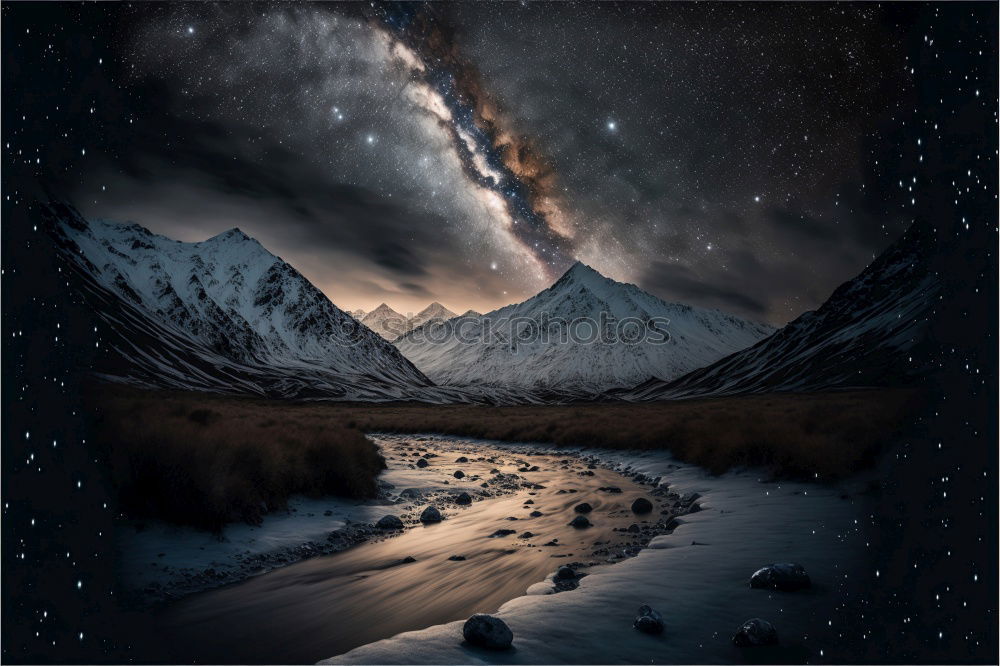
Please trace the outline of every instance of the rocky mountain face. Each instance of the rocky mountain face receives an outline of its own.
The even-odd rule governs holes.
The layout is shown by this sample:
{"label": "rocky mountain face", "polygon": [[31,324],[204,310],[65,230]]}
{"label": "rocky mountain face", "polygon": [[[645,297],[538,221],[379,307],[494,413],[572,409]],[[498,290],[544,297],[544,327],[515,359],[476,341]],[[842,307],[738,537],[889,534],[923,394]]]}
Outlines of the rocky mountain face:
{"label": "rocky mountain face", "polygon": [[257,393],[264,395],[376,400],[393,399],[442,399],[446,394],[435,393],[430,382],[391,345],[339,309],[296,270],[236,228],[202,242],[184,243],[157,235],[138,225],[86,220],[70,205],[52,204],[43,211],[44,219],[77,289],[91,304],[96,317],[106,324],[112,359],[96,371],[111,380],[145,386]]}
{"label": "rocky mountain face", "polygon": [[417,329],[394,341],[397,348],[436,384],[459,387],[490,387],[552,397],[585,397],[617,387],[632,386],[651,377],[671,379],[760,341],[774,330],[769,326],[744,320],[718,311],[665,302],[633,285],[615,282],[579,262],[549,288],[530,299],[483,315],[472,313]]}
{"label": "rocky mountain face", "polygon": [[824,389],[900,385],[927,371],[927,364],[919,350],[940,303],[943,282],[931,264],[935,235],[928,225],[917,223],[869,265],[861,274],[840,286],[819,309],[805,313],[769,337],[752,346],[674,380],[651,380],[626,391],[615,392],[609,396],[633,400],[649,400],[776,391],[808,391]]}

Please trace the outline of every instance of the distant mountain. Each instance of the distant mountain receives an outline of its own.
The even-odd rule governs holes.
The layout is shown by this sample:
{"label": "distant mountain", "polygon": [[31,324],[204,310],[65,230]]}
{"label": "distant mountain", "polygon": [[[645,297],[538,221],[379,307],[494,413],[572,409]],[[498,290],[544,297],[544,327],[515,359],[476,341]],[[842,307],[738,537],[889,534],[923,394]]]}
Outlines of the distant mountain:
{"label": "distant mountain", "polygon": [[[460,387],[494,387],[556,397],[593,395],[614,387],[632,386],[651,377],[674,378],[752,344],[774,331],[770,326],[744,320],[718,311],[668,303],[632,285],[615,282],[578,261],[552,286],[530,299],[483,315],[463,316],[417,329],[395,341],[396,347],[436,384]],[[541,331],[555,332],[546,340]]]}
{"label": "distant mountain", "polygon": [[447,320],[457,316],[438,302],[433,302],[421,311],[409,318],[383,303],[359,320],[364,324],[390,342],[427,323]]}
{"label": "distant mountain", "polygon": [[357,400],[418,399],[442,400],[457,394],[439,391],[392,346],[340,310],[296,270],[236,228],[202,242],[184,243],[154,234],[138,225],[85,220],[74,208],[60,203],[43,208],[43,215],[74,286],[85,297],[96,318],[103,322],[101,343],[108,351],[108,361],[95,371],[109,379],[134,385],[302,397],[328,397]]}
{"label": "distant mountain", "polygon": [[364,317],[366,313],[363,309],[358,309],[354,310],[351,310],[347,312],[355,319],[359,321]]}
{"label": "distant mountain", "polygon": [[941,298],[942,280],[931,267],[936,235],[927,225],[916,223],[855,278],[839,286],[819,309],[802,315],[771,336],[753,346],[671,381],[652,380],[625,391],[613,392],[610,396],[632,400],[649,400],[776,391],[806,391],[839,388],[903,385],[929,369],[916,350],[924,343],[926,331]]}
{"label": "distant mountain", "polygon": [[458,316],[465,318],[475,318],[481,316],[481,313],[471,309]]}
{"label": "distant mountain", "polygon": [[408,319],[403,315],[395,311],[386,304],[382,303],[362,318],[361,323],[390,342],[408,331]]}
{"label": "distant mountain", "polygon": [[411,330],[433,321],[443,321],[453,318],[457,315],[437,302],[433,302],[420,312],[410,318],[408,323]]}

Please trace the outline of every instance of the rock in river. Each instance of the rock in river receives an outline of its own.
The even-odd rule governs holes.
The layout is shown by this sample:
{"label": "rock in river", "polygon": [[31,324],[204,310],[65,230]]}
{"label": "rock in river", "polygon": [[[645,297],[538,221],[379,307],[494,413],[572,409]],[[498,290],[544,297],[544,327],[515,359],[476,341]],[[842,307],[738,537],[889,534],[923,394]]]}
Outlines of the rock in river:
{"label": "rock in river", "polygon": [[631,504],[631,509],[634,513],[641,514],[652,512],[653,507],[652,503],[647,499],[643,497],[639,497]]}
{"label": "rock in river", "polygon": [[501,619],[485,614],[475,614],[468,619],[463,627],[463,635],[466,641],[473,645],[494,650],[502,650],[510,647],[513,639],[513,634],[507,625]]}
{"label": "rock in river", "polygon": [[778,643],[778,637],[775,628],[768,622],[759,618],[754,618],[744,622],[733,637],[732,640],[735,645],[739,647],[754,647],[759,646],[774,645]]}
{"label": "rock in river", "polygon": [[471,504],[472,500],[471,496],[466,492],[462,492],[453,499],[458,504],[462,505],[466,505]]}
{"label": "rock in river", "polygon": [[465,473],[460,470],[456,470],[453,475],[456,479],[460,479],[465,477]]}
{"label": "rock in river", "polygon": [[432,506],[427,506],[420,516],[420,521],[424,523],[436,523],[442,521],[442,516],[439,510]]}
{"label": "rock in river", "polygon": [[429,463],[428,463],[426,459],[422,458],[421,458],[416,462],[416,466],[419,468],[423,468],[427,467]]}
{"label": "rock in river", "polygon": [[664,626],[661,614],[647,605],[642,605],[639,609],[638,614],[634,620],[633,625],[637,630],[650,634],[659,634],[663,632]]}
{"label": "rock in river", "polygon": [[576,576],[576,572],[569,566],[564,565],[560,566],[555,575],[556,579],[566,580],[570,579],[574,579]]}
{"label": "rock in river", "polygon": [[405,528],[400,518],[394,515],[386,515],[379,520],[376,524],[376,528],[384,530],[400,530]]}
{"label": "rock in river", "polygon": [[571,526],[577,528],[584,528],[589,527],[593,524],[583,515],[579,515],[574,518],[569,524]]}
{"label": "rock in river", "polygon": [[588,513],[592,511],[592,506],[588,503],[585,502],[578,504],[574,507],[574,511],[578,513]]}
{"label": "rock in river", "polygon": [[750,583],[751,588],[760,588],[790,591],[811,587],[811,580],[803,567],[795,563],[778,563],[765,566],[758,570],[751,576]]}

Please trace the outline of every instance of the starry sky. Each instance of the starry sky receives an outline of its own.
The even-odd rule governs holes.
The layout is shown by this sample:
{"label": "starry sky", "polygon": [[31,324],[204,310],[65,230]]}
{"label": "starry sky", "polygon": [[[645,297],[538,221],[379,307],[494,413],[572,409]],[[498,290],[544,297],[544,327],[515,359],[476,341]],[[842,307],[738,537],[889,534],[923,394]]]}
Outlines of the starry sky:
{"label": "starry sky", "polygon": [[19,140],[17,127],[7,134],[13,152],[88,215],[139,223],[167,236],[196,242],[237,225],[305,274],[341,308],[370,310],[383,301],[402,312],[416,312],[435,299],[456,311],[485,311],[535,295],[577,259],[664,298],[780,325],[817,305],[904,230],[911,218],[895,203],[914,186],[883,177],[876,148],[913,106],[912,9],[875,5],[670,4],[226,5],[182,3],[77,9],[77,22],[34,35],[20,30],[9,38],[57,71],[73,70],[22,125],[48,124],[63,141],[39,147]]}
{"label": "starry sky", "polygon": [[146,660],[147,626],[122,612],[115,576],[116,496],[100,446],[88,437],[84,376],[109,353],[86,301],[71,291],[32,212],[36,197],[67,197],[91,214],[133,218],[163,233],[194,240],[238,224],[301,269],[345,308],[438,297],[454,309],[521,298],[575,256],[658,294],[780,322],[819,302],[914,218],[936,235],[934,270],[948,288],[922,354],[935,369],[933,397],[867,485],[874,511],[853,525],[817,525],[864,545],[867,574],[825,579],[837,602],[809,638],[826,649],[817,661],[835,663],[997,663],[997,621],[997,3],[818,5],[437,5],[434,21],[400,7],[151,5],[3,3],[2,209],[2,495],[3,661],[13,663],[129,663]]}

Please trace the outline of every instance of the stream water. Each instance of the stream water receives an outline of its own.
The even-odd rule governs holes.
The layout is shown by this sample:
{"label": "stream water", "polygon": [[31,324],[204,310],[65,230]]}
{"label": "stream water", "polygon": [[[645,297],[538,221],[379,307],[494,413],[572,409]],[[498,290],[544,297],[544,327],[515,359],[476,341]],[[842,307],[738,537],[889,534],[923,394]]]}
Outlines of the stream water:
{"label": "stream water", "polygon": [[[384,513],[400,516],[407,528],[336,554],[313,558],[222,588],[199,593],[158,609],[153,617],[169,660],[190,663],[311,663],[402,632],[465,618],[476,612],[492,612],[508,600],[526,593],[550,593],[552,575],[562,564],[570,565],[582,576],[592,566],[606,565],[635,553],[655,535],[668,529],[670,514],[678,511],[676,498],[573,455],[528,455],[529,450],[442,438],[425,441],[396,437],[380,440],[394,481]],[[445,516],[444,522],[423,525],[417,517],[428,504],[437,507]],[[590,503],[589,528],[570,527],[581,502]],[[653,511],[635,515],[630,505],[640,496],[652,501]],[[474,498],[470,505],[456,504],[453,497],[465,490]],[[425,468],[415,466],[419,458],[428,461]]]}

